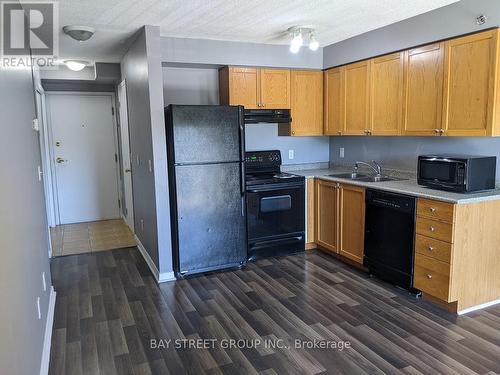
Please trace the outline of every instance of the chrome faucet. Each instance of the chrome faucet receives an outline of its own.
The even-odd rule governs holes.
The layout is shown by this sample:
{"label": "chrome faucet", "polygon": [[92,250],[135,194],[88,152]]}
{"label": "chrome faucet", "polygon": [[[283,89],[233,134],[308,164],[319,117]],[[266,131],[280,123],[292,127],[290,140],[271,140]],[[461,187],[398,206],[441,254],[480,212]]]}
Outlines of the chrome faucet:
{"label": "chrome faucet", "polygon": [[376,173],[376,177],[381,177],[382,175],[382,169],[380,165],[374,160],[372,160],[372,164],[361,161],[356,161],[354,167],[354,172],[356,173],[358,170],[359,169],[359,165],[364,165],[370,168]]}

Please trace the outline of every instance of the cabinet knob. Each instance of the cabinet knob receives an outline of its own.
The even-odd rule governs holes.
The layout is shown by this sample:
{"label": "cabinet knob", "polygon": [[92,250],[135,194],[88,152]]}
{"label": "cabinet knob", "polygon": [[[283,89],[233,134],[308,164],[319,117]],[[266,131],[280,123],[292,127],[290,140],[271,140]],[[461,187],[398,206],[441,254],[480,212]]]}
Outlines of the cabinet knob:
{"label": "cabinet knob", "polygon": [[435,249],[431,246],[429,246],[428,249],[429,251],[433,251]]}
{"label": "cabinet knob", "polygon": [[436,134],[440,134],[440,129],[434,129],[434,131]]}
{"label": "cabinet knob", "polygon": [[432,232],[436,231],[435,230],[435,228],[431,226],[430,225],[429,230]]}
{"label": "cabinet knob", "polygon": [[431,274],[427,274],[427,277],[428,279],[432,279],[432,275]]}
{"label": "cabinet knob", "polygon": [[430,212],[435,213],[436,212],[436,208],[432,207],[430,208]]}
{"label": "cabinet knob", "polygon": [[445,132],[445,130],[444,129],[440,129],[440,133],[442,136]]}
{"label": "cabinet knob", "polygon": [[291,134],[294,135],[295,135],[295,131],[292,131]]}
{"label": "cabinet knob", "polygon": [[341,135],[343,133],[340,131],[338,131],[338,134]]}

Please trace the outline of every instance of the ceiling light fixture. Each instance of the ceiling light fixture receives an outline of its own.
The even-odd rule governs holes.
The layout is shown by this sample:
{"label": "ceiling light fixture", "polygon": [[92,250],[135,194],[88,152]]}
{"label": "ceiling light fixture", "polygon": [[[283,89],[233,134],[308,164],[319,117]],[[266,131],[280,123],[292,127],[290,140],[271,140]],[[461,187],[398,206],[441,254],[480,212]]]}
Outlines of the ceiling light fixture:
{"label": "ceiling light fixture", "polygon": [[294,26],[287,29],[287,31],[291,37],[290,48],[290,52],[294,53],[298,53],[304,42],[306,36],[309,40],[309,49],[312,51],[316,51],[319,47],[319,43],[315,37],[314,33],[315,31],[313,28],[309,27],[298,26]]}
{"label": "ceiling light fixture", "polygon": [[89,39],[94,35],[95,31],[95,29],[91,27],[86,26],[68,25],[63,27],[63,32],[72,38],[78,41],[85,41]]}
{"label": "ceiling light fixture", "polygon": [[64,61],[63,61],[67,68],[73,71],[80,71],[84,69],[89,63],[88,61],[80,60],[66,60]]}
{"label": "ceiling light fixture", "polygon": [[309,45],[309,49],[312,51],[317,51],[319,47],[319,43],[316,39],[314,35],[315,34],[311,32],[310,35],[310,39],[309,37],[310,42]]}

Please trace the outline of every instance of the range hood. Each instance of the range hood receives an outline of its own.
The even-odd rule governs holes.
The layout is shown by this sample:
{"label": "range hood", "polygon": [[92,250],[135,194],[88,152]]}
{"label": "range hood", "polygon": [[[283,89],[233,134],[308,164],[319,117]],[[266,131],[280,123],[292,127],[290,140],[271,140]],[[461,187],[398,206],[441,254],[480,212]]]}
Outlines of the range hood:
{"label": "range hood", "polygon": [[290,113],[290,109],[246,109],[244,112],[244,120],[246,124],[267,123],[290,124],[291,120]]}

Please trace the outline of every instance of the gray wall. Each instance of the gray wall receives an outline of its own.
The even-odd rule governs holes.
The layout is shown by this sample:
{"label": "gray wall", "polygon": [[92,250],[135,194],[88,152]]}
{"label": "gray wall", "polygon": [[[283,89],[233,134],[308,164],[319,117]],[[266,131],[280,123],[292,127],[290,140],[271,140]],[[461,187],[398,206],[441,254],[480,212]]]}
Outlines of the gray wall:
{"label": "gray wall", "polygon": [[[40,368],[43,342],[46,322],[51,281],[48,256],[48,233],[43,186],[38,179],[37,167],[41,165],[38,133],[32,130],[31,125],[35,114],[32,76],[29,70],[18,70],[0,69],[0,100],[2,112],[0,145],[0,248],[2,255],[0,266],[0,353],[0,362],[3,372],[15,375],[39,374]],[[41,299],[42,319],[38,320],[36,304],[37,296]],[[46,274],[47,290],[42,290],[42,271]]]}
{"label": "gray wall", "polygon": [[218,82],[218,68],[191,68],[169,67],[162,67],[163,77],[163,93],[164,105],[175,104],[204,105],[215,105],[219,104]]}
{"label": "gray wall", "polygon": [[[252,124],[246,126],[246,149],[250,151],[276,149],[281,150],[284,164],[297,164],[319,162],[327,162],[329,158],[329,137],[286,137],[278,136],[277,124]],[[218,70],[214,68],[189,68],[163,67],[163,89],[165,105],[172,104],[191,104],[195,105],[206,104],[218,104]],[[288,150],[295,150],[295,156],[293,160],[288,159]]]}
{"label": "gray wall", "polygon": [[[326,68],[343,64],[406,48],[431,42],[500,25],[500,0],[462,0],[461,1],[409,19],[354,37],[326,47],[323,52],[324,60],[323,67]],[[474,18],[480,14],[484,14],[488,17],[487,24],[480,26],[476,25]]]}
{"label": "gray wall", "polygon": [[[470,154],[477,155],[498,156],[497,173],[497,179],[500,179],[500,138],[475,138],[469,137],[463,138],[449,137],[349,137],[330,137],[330,153],[331,161],[335,163],[352,163],[357,160],[366,161],[374,160],[382,162],[383,166],[412,171],[416,171],[417,156],[421,154],[436,153]],[[342,160],[339,156],[339,148],[344,147],[345,156]]]}
{"label": "gray wall", "polygon": [[[328,137],[292,137],[278,136],[278,128],[277,124],[248,124],[245,129],[246,139],[246,150],[251,151],[280,149],[282,156],[283,164],[298,164],[322,162],[329,162],[329,141]],[[289,159],[289,150],[294,150],[294,160]]]}
{"label": "gray wall", "polygon": [[[158,45],[154,46],[155,33],[159,39],[159,30],[154,27],[145,26],[138,34],[121,62],[122,78],[126,80],[128,104],[130,143],[133,174],[133,196],[136,234],[158,268],[160,272],[167,272],[172,270],[167,177],[165,136],[164,131],[161,65]],[[150,161],[153,167],[151,172],[149,168]],[[142,230],[141,219],[144,224]]]}
{"label": "gray wall", "polygon": [[299,54],[290,53],[288,45],[277,45],[249,43],[196,39],[161,37],[162,51],[162,61],[172,63],[214,64],[223,65],[239,65],[277,67],[321,69],[323,66],[323,52],[322,48],[315,52],[311,51],[307,48],[302,48]]}

